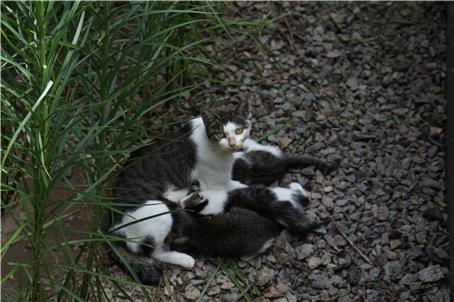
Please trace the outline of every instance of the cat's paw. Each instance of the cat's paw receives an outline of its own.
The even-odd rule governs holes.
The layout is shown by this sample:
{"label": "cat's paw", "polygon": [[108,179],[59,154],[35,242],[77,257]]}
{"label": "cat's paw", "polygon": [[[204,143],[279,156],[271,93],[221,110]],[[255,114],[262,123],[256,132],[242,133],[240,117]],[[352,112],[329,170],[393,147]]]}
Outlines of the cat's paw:
{"label": "cat's paw", "polygon": [[193,268],[195,264],[195,259],[192,257],[188,255],[184,254],[182,254],[178,260],[178,264],[183,267],[189,269]]}
{"label": "cat's paw", "polygon": [[252,138],[247,138],[243,141],[242,145],[242,149],[243,147],[244,152],[248,152],[253,146],[257,144]]}

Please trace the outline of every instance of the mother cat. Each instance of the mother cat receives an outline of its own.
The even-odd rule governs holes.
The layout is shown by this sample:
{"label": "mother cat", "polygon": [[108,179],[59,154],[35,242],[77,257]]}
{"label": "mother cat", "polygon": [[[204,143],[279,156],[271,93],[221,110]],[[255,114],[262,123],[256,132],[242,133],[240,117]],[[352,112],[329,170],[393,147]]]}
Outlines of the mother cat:
{"label": "mother cat", "polygon": [[[234,161],[233,152],[241,148],[244,140],[249,137],[251,124],[249,120],[248,102],[240,102],[234,111],[215,113],[206,110],[201,112],[201,116],[190,121],[181,134],[175,134],[176,144],[156,144],[142,148],[133,153],[119,176],[114,192],[115,197],[123,204],[131,205],[112,213],[110,230],[116,235],[127,238],[120,250],[122,252],[129,250],[132,254],[122,253],[127,258],[123,266],[129,266],[138,273],[144,283],[156,283],[159,279],[159,273],[152,258],[140,258],[138,249],[134,250],[126,241],[133,241],[139,243],[142,247],[149,242],[163,241],[164,238],[152,238],[131,236],[131,232],[125,232],[126,228],[125,222],[130,218],[129,214],[134,212],[134,217],[142,217],[141,221],[134,221],[137,235],[145,229],[152,228],[154,232],[167,235],[173,223],[156,225],[156,220],[148,217],[159,208],[164,212],[168,211],[168,207],[158,201],[164,197],[171,200],[178,200],[184,197],[193,183],[197,182],[202,190],[214,189],[227,190],[246,186],[231,179],[231,172]],[[189,258],[180,253],[159,249],[153,251],[154,258],[164,262],[168,262],[190,267]]]}

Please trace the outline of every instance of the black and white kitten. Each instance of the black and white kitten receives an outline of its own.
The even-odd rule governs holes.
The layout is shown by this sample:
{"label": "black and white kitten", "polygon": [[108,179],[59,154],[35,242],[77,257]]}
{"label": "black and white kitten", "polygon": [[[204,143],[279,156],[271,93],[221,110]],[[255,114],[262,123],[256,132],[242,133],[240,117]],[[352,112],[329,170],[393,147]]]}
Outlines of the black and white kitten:
{"label": "black and white kitten", "polygon": [[271,219],[262,216],[256,212],[239,207],[234,207],[227,212],[222,214],[211,216],[202,216],[196,217],[192,215],[191,223],[182,224],[169,234],[166,241],[170,249],[175,250],[193,255],[200,255],[231,258],[252,258],[266,251],[273,243],[275,239],[282,231],[282,225]]}
{"label": "black and white kitten", "polygon": [[308,218],[304,213],[304,206],[309,205],[309,192],[305,191],[299,183],[294,182],[289,185],[289,188],[280,187],[270,188],[262,186],[253,186],[231,190],[207,190],[190,194],[181,200],[180,204],[183,208],[191,210],[199,216],[218,215],[229,211],[233,208],[244,208],[255,212],[266,218],[270,218],[297,235],[303,235],[315,227],[316,223]]}
{"label": "black and white kitten", "polygon": [[243,142],[243,151],[234,153],[235,160],[232,172],[232,179],[236,180],[248,185],[260,184],[263,185],[270,185],[275,182],[282,180],[286,173],[293,169],[301,169],[312,165],[326,175],[338,167],[340,160],[331,161],[321,160],[310,156],[296,155],[287,155],[282,150],[275,146],[260,144],[249,138]]}

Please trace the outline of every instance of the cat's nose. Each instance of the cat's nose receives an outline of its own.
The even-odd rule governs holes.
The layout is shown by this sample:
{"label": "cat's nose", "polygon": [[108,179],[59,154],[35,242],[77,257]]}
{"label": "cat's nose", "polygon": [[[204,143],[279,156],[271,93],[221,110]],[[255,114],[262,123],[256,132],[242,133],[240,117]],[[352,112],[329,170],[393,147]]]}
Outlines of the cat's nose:
{"label": "cat's nose", "polygon": [[234,147],[236,146],[236,142],[234,138],[233,137],[229,137],[228,139],[228,143],[230,147]]}

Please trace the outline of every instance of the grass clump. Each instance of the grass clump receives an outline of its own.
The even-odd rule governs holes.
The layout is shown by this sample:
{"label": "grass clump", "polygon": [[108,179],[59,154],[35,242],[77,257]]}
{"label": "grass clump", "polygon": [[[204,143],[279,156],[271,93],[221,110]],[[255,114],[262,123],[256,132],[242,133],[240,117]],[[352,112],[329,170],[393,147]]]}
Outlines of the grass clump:
{"label": "grass clump", "polygon": [[[102,213],[116,202],[109,198],[109,181],[116,172],[124,155],[130,151],[134,144],[159,134],[166,125],[164,118],[150,126],[145,118],[163,106],[176,106],[185,94],[196,87],[194,76],[200,65],[211,63],[204,57],[204,48],[218,32],[225,28],[214,4],[207,2],[31,2],[1,2],[1,34],[2,40],[1,125],[2,217],[13,225],[12,230],[4,239],[1,252],[4,273],[2,277],[3,297],[6,301],[41,301],[45,300],[68,301],[105,301],[111,299],[111,293],[105,290],[105,284],[109,282],[124,299],[135,300],[124,288],[127,284],[141,287],[143,296],[150,302],[153,298],[152,290],[134,282],[110,275],[100,260],[100,246],[108,239],[102,232]],[[67,222],[82,206],[89,207],[84,221],[91,225],[77,226]],[[5,262],[14,247],[20,245],[29,250],[29,258]]]}

